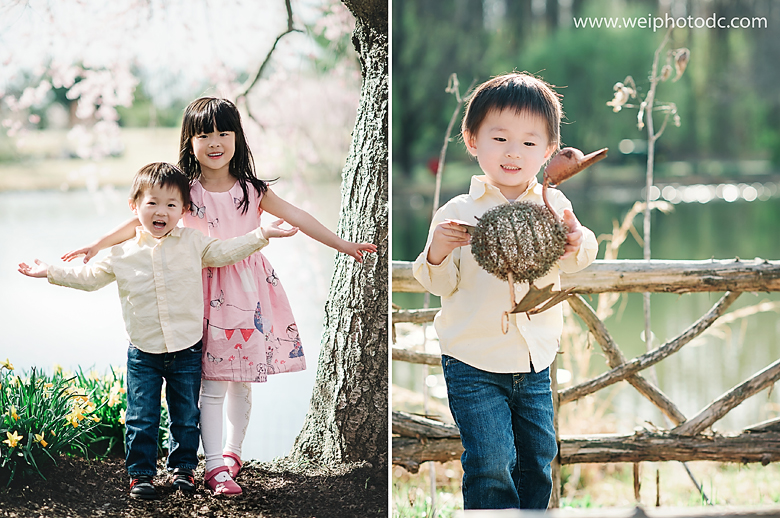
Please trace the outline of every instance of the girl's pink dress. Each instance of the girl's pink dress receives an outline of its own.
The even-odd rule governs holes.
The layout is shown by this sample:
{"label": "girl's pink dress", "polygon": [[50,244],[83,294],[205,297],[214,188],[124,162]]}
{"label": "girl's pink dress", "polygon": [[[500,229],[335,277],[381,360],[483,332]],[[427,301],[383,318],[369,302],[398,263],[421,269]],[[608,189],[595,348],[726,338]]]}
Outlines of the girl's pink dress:
{"label": "girl's pink dress", "polygon": [[[281,282],[270,263],[262,253],[258,252],[236,264],[217,268],[204,268],[203,273],[204,296],[203,379],[242,382],[266,382],[268,374],[299,371],[306,368],[305,359],[296,324]],[[249,207],[244,215],[238,207],[244,194],[238,181],[229,191],[220,193],[206,191],[198,180],[191,187],[192,208],[182,219],[184,226],[197,229],[208,236],[225,239],[242,235],[260,226],[260,197],[254,187],[248,185]]]}

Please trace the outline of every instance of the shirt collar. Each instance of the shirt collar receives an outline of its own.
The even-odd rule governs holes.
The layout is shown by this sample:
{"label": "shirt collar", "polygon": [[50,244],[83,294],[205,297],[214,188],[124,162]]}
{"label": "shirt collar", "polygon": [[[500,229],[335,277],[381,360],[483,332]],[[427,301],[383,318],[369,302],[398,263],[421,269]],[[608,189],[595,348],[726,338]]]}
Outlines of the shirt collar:
{"label": "shirt collar", "polygon": [[[503,195],[498,188],[487,183],[484,175],[474,175],[471,179],[469,194],[475,201],[486,194],[497,195],[503,197]],[[526,196],[530,192],[534,192],[541,189],[541,186],[536,179],[536,177],[531,179],[526,190],[518,197],[516,201],[520,200]]]}
{"label": "shirt collar", "polygon": [[181,235],[182,227],[177,226],[172,229],[169,233],[164,236],[160,238],[155,238],[152,234],[147,231],[140,225],[136,229],[136,241],[138,244],[149,243],[154,243],[162,241],[165,238],[169,236],[173,236],[177,237]]}

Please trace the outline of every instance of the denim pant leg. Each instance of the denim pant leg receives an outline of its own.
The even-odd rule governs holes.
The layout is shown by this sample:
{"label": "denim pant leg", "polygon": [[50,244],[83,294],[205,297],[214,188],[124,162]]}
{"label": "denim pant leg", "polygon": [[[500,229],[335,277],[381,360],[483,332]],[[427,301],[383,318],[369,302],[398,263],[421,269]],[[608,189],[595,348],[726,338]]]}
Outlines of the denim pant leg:
{"label": "denim pant leg", "polygon": [[538,373],[513,374],[513,393],[510,405],[512,409],[512,424],[514,432],[517,463],[513,476],[515,480],[521,508],[528,509],[547,509],[552,489],[551,463],[557,454],[557,446],[554,427],[554,414],[549,367]]}
{"label": "denim pant leg", "polygon": [[141,475],[153,476],[157,473],[156,465],[158,450],[158,433],[160,421],[161,392],[163,377],[163,355],[146,353],[130,345],[127,355],[127,407],[125,419],[126,449],[126,467],[131,478]]}
{"label": "denim pant leg", "polygon": [[461,461],[464,472],[462,486],[464,509],[492,509],[519,508],[520,503],[513,474],[517,463],[510,405],[512,390],[512,374],[491,373],[477,369],[451,357],[443,356],[442,363],[447,386],[450,409],[459,428],[464,451]]}
{"label": "denim pant leg", "polygon": [[167,467],[170,471],[176,468],[196,469],[198,463],[197,451],[200,439],[199,423],[200,419],[200,412],[198,404],[201,383],[202,363],[202,341],[187,349],[173,353],[166,354],[165,366],[166,394],[170,421],[169,436],[170,440]]}

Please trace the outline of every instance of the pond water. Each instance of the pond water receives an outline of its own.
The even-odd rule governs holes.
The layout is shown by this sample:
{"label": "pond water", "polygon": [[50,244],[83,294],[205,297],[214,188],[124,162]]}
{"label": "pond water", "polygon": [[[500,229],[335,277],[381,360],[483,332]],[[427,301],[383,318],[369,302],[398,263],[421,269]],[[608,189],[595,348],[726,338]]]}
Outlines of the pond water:
{"label": "pond water", "polygon": [[[780,216],[780,201],[777,184],[755,185],[752,191],[744,186],[732,186],[747,196],[732,196],[732,188],[701,188],[713,195],[686,198],[669,190],[665,192],[675,203],[671,214],[654,213],[652,223],[652,259],[689,260],[753,258],[780,260],[780,240],[776,239]],[[660,387],[688,417],[693,416],[713,400],[780,357],[780,293],[744,293],[729,311],[772,302],[772,310],[737,320],[699,338],[655,367]],[[652,325],[656,345],[671,340],[704,314],[718,301],[722,293],[685,294],[655,294],[651,295]],[[399,192],[394,185],[394,260],[414,260],[424,244],[430,213],[430,199],[418,192]],[[621,221],[636,200],[642,196],[638,189],[612,197],[604,190],[581,190],[566,183],[563,190],[571,200],[579,220],[599,236],[612,232],[613,221]],[[628,433],[648,420],[661,427],[669,426],[654,407],[624,382],[600,394],[616,427],[614,431]],[[627,294],[614,305],[615,315],[606,320],[607,328],[626,356],[631,358],[646,351],[642,337],[644,326],[641,294]],[[747,401],[714,425],[720,431],[738,430],[760,421],[780,415],[780,395],[766,390]],[[439,368],[426,378],[421,367],[393,362],[393,383],[420,393],[426,383],[432,395],[445,395]],[[630,235],[618,254],[620,259],[642,259],[642,247]],[[422,294],[394,294],[393,301],[405,308],[422,307]],[[607,369],[595,342],[591,357],[591,375]],[[633,221],[641,236],[642,215]],[[442,199],[449,199],[457,193],[442,194]],[[434,296],[430,307],[436,307],[440,304]],[[604,257],[603,243],[598,258]],[[595,306],[597,296],[590,300]],[[714,195],[715,191],[727,197]]]}
{"label": "pond water", "polygon": [[[0,225],[6,234],[0,253],[0,359],[10,358],[18,373],[36,366],[50,372],[55,363],[69,370],[94,368],[98,373],[107,373],[110,366],[119,367],[125,365],[127,342],[115,283],[91,293],[49,285],[44,279],[27,278],[16,271],[19,262],[29,262],[36,258],[57,264],[61,255],[70,250],[85,245],[132,216],[127,204],[128,187],[108,188],[98,190],[9,192],[0,193]],[[253,384],[253,413],[243,451],[244,459],[270,460],[288,453],[304,421],[316,373],[324,312],[335,252],[302,234],[290,238],[273,240],[264,251],[283,283],[295,315],[309,368],[302,372],[271,376],[266,384]],[[336,229],[340,199],[339,184],[318,185],[292,190],[287,182],[280,181],[273,188],[284,199],[310,212],[329,228]],[[264,223],[271,223],[271,216],[264,216]]]}

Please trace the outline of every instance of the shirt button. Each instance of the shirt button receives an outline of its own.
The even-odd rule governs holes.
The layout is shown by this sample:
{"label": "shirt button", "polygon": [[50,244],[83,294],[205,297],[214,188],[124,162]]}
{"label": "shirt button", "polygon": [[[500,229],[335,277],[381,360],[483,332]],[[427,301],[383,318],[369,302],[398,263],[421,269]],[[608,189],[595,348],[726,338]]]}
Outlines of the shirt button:
{"label": "shirt button", "polygon": [[166,322],[164,322],[162,323],[163,327],[167,327],[168,323]]}
{"label": "shirt button", "polygon": [[155,275],[159,277],[160,275],[161,277],[161,272],[156,272]]}
{"label": "shirt button", "polygon": [[524,333],[527,329],[526,326],[521,326],[521,329]]}
{"label": "shirt button", "polygon": [[159,300],[161,300],[161,301],[165,299],[165,297],[161,295],[160,297],[159,295]]}

